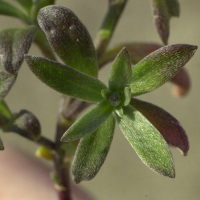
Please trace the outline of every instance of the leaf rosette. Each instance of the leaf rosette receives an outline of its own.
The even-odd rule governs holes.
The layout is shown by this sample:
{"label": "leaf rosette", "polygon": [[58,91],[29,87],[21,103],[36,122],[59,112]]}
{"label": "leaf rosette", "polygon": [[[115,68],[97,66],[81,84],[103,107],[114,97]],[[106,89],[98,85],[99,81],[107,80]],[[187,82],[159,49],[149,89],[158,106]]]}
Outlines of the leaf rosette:
{"label": "leaf rosette", "polygon": [[61,141],[67,142],[80,139],[72,165],[72,170],[75,182],[78,183],[84,180],[90,180],[96,175],[105,160],[111,144],[114,132],[115,125],[116,121],[124,135],[130,144],[144,163],[154,171],[165,176],[175,177],[173,158],[169,149],[168,144],[172,146],[177,147],[186,155],[189,148],[188,139],[183,129],[177,120],[164,110],[151,104],[135,99],[134,97],[151,91],[159,87],[172,78],[190,59],[194,54],[197,48],[196,46],[182,44],[178,44],[162,47],[151,53],[140,61],[132,68],[131,58],[126,48],[122,48],[113,62],[107,86],[97,78],[98,63],[96,53],[90,36],[86,28],[74,13],[67,8],[59,6],[48,6],[40,10],[38,17],[39,24],[45,33],[50,44],[59,57],[63,60],[65,65],[45,58],[28,55],[25,58],[31,70],[39,79],[52,88],[59,92],[81,100],[98,104],[81,116],[62,136]]}

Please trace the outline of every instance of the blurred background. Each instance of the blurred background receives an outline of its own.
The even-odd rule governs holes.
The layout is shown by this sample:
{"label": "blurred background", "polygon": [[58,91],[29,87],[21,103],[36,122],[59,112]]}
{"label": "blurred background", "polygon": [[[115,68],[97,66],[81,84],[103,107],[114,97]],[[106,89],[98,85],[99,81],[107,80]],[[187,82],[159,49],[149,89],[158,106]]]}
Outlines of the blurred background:
{"label": "blurred background", "polygon": [[[200,148],[200,108],[199,104],[200,94],[200,50],[197,51],[193,58],[187,63],[186,68],[190,75],[192,86],[188,95],[183,98],[177,98],[171,95],[172,84],[168,83],[151,93],[140,96],[139,98],[157,105],[163,108],[177,118],[184,128],[189,138],[190,144],[190,149],[186,157],[182,156],[179,151],[175,149],[171,149],[175,163],[176,175],[175,179],[164,177],[155,173],[146,167],[139,158],[126,140],[116,125],[116,130],[109,154],[103,166],[97,176],[92,181],[80,183],[80,187],[86,189],[97,200],[131,200],[135,199],[140,200],[180,200],[195,200],[200,199],[200,158],[199,154]],[[24,108],[34,113],[40,120],[42,127],[42,134],[49,138],[53,139],[55,130],[55,125],[59,102],[60,94],[49,88],[37,79],[28,68],[24,61],[20,71],[15,85],[5,99],[13,112],[18,111]],[[111,41],[110,46],[123,42],[153,42],[162,44],[155,27],[153,20],[150,1],[133,0],[128,2]],[[170,33],[169,44],[184,43],[200,46],[200,0],[180,0],[181,12],[180,18],[172,18],[170,22]],[[108,1],[96,0],[57,0],[56,4],[70,8],[83,22],[94,39],[102,21],[103,17],[107,10]],[[33,156],[38,146],[14,134],[5,134],[1,133],[5,148],[13,146]],[[0,16],[0,30],[16,27],[17,28],[25,26],[21,22],[16,19],[10,17]],[[110,64],[100,72],[99,78],[106,83],[111,66]],[[33,44],[28,54],[37,55],[42,55],[37,47]],[[10,0],[7,2],[14,2]]]}

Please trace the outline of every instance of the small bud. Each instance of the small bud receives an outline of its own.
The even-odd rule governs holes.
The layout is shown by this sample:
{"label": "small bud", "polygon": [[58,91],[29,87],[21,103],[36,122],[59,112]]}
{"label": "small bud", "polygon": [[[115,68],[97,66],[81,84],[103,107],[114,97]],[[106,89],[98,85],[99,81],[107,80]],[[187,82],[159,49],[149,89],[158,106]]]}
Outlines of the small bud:
{"label": "small bud", "polygon": [[42,158],[43,158],[50,161],[53,160],[52,154],[51,153],[49,149],[43,146],[40,146],[35,153],[36,156]]}
{"label": "small bud", "polygon": [[32,140],[36,140],[39,139],[41,132],[41,127],[39,122],[37,118],[30,112],[26,110],[22,110],[15,116],[17,117],[13,120],[12,124],[9,124],[9,126],[5,128],[5,131],[10,132],[15,132],[25,137],[28,137],[32,139]]}

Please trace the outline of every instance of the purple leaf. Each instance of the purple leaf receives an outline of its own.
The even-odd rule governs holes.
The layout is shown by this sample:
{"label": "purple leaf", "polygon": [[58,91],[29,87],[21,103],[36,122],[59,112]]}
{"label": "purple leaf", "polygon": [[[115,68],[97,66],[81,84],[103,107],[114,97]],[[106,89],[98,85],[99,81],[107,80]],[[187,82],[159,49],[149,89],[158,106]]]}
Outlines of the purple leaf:
{"label": "purple leaf", "polygon": [[175,84],[174,88],[173,89],[173,94],[178,97],[185,96],[188,92],[190,88],[191,84],[190,82],[190,78],[187,72],[183,67],[170,81],[174,84]]}
{"label": "purple leaf", "polygon": [[167,112],[161,108],[150,103],[135,99],[132,99],[130,104],[144,115],[157,129],[162,135],[168,144],[174,147],[176,147],[180,149],[183,155],[187,155],[187,153],[189,149],[189,145],[188,138],[184,130],[178,121],[171,115]]}
{"label": "purple leaf", "polygon": [[169,33],[169,22],[171,17],[174,16],[179,16],[180,9],[179,8],[179,4],[177,0],[152,0],[152,8],[154,20],[157,30],[164,44],[167,45],[168,41]]}

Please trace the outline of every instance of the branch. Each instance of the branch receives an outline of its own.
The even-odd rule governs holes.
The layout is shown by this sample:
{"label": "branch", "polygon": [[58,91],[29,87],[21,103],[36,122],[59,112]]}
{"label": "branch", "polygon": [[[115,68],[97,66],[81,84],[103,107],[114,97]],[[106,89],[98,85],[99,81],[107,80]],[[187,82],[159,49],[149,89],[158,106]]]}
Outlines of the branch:
{"label": "branch", "polygon": [[127,2],[127,0],[109,0],[109,5],[108,10],[101,27],[96,37],[95,41],[95,45],[98,59],[100,59],[108,45],[113,34],[116,26]]}

